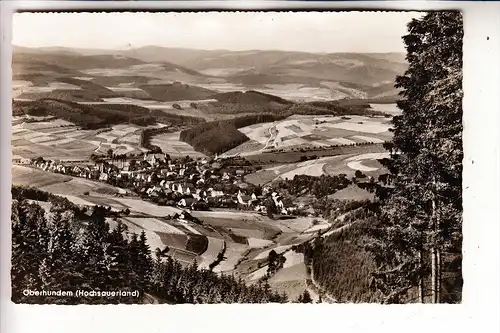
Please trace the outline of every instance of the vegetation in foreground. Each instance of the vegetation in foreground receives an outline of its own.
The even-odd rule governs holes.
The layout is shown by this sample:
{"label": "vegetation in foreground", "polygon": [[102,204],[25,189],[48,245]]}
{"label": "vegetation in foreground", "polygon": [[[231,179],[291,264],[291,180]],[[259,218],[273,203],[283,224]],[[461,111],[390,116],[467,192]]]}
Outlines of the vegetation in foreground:
{"label": "vegetation in foreground", "polygon": [[[252,303],[287,302],[286,296],[274,293],[267,283],[249,286],[231,276],[220,276],[208,270],[198,269],[195,263],[185,267],[173,259],[162,259],[159,251],[152,258],[145,233],[128,235],[125,225],[119,223],[115,229],[111,229],[105,218],[109,212],[103,207],[96,206],[89,211],[83,212],[75,205],[52,195],[37,191],[37,198],[50,200],[52,204],[50,219],[40,205],[26,201],[22,195],[28,192],[18,188],[13,188],[12,221],[12,300],[17,303],[40,304],[96,304],[143,303],[144,293],[148,293],[166,303]],[[130,296],[112,297],[92,297],[29,296],[22,292],[26,290],[39,291],[43,290],[84,291],[138,291],[139,297]]]}

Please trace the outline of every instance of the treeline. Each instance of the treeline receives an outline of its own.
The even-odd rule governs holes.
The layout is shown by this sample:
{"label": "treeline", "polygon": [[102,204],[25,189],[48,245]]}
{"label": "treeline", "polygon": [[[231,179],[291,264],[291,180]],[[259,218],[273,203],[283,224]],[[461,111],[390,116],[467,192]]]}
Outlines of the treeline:
{"label": "treeline", "polygon": [[178,262],[168,258],[165,263],[155,260],[153,271],[153,281],[158,281],[158,283],[153,283],[151,292],[176,304],[183,303],[205,304],[228,303],[284,303],[288,301],[286,295],[273,292],[267,282],[261,282],[247,287],[242,280],[234,278],[233,276],[225,275],[220,276],[211,271],[197,268],[195,264],[184,267]]}
{"label": "treeline", "polygon": [[284,119],[284,117],[270,114],[260,114],[258,115],[252,115],[230,119],[203,123],[189,129],[181,131],[180,136],[180,140],[189,144],[197,151],[210,155],[227,151],[250,139],[238,130],[239,128],[259,123],[268,122]]}
{"label": "treeline", "polygon": [[[198,269],[195,264],[184,267],[178,262],[172,259],[162,260],[157,249],[157,256],[152,258],[144,231],[139,235],[128,232],[126,226],[120,223],[113,229],[106,221],[105,209],[94,209],[87,212],[87,219],[83,221],[77,218],[71,210],[51,209],[49,214],[37,204],[20,199],[22,195],[50,200],[51,195],[24,189],[13,189],[12,213],[11,217],[12,227],[12,300],[17,303],[42,304],[94,304],[143,303],[144,293],[149,293],[167,303],[244,303],[287,302],[286,297],[272,291],[267,283],[248,287],[242,281],[228,276],[220,276],[210,271]],[[26,290],[37,291],[69,291],[74,293],[78,290],[103,292],[104,291],[138,292],[139,296],[127,295],[109,297],[77,296],[67,297],[44,295],[26,295]]]}
{"label": "treeline", "polygon": [[326,110],[333,114],[337,116],[349,115],[368,116],[390,116],[389,114],[379,111],[373,110],[370,105],[368,101],[364,102],[360,100],[356,103],[354,102],[350,103],[341,101],[317,101],[307,102],[303,104],[308,106],[312,110],[322,110],[325,115],[324,110]]}
{"label": "treeline", "polygon": [[25,114],[33,116],[45,116],[50,115],[67,121],[86,129],[97,129],[117,124],[128,123],[144,126],[151,125],[160,122],[176,125],[189,125],[196,124],[202,121],[202,119],[185,116],[167,114],[157,110],[152,112],[147,108],[135,105],[125,104],[94,104],[90,105],[73,102],[54,99],[41,99],[34,101],[13,101],[13,116],[20,116]]}
{"label": "treeline", "polygon": [[333,194],[338,191],[347,187],[351,184],[351,180],[349,180],[345,174],[333,175],[322,175],[318,177],[300,174],[302,175],[295,175],[293,179],[288,179],[282,180],[275,184],[274,186],[279,189],[288,191],[288,193],[294,196],[299,196],[307,194],[311,194],[318,198]]}
{"label": "treeline", "polygon": [[274,95],[264,93],[257,91],[250,90],[245,92],[237,91],[221,93],[216,94],[210,97],[222,103],[230,103],[252,105],[265,105],[273,102],[278,104],[289,105],[294,103],[292,102]]}

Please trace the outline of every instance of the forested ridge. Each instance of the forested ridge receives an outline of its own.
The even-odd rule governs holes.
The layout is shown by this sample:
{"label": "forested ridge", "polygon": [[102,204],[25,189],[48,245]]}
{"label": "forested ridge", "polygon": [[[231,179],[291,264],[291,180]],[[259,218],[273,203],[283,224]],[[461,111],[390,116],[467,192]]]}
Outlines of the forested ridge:
{"label": "forested ridge", "polygon": [[177,126],[194,125],[205,121],[200,118],[181,115],[169,114],[163,112],[159,110],[151,110],[147,108],[135,105],[127,104],[94,104],[90,105],[55,99],[41,99],[33,101],[13,101],[13,116],[29,115],[34,116],[45,116],[50,115],[70,122],[85,129],[94,129],[105,128],[115,124],[129,123],[141,126],[153,125],[159,122]]}
{"label": "forested ridge", "polygon": [[[248,287],[242,281],[230,276],[220,276],[208,270],[198,269],[195,263],[185,267],[175,260],[162,258],[158,250],[152,256],[144,231],[140,235],[128,233],[125,225],[118,223],[116,228],[112,229],[106,221],[110,211],[103,207],[96,206],[91,209],[82,211],[75,205],[56,196],[34,189],[13,187],[12,216],[12,267],[11,271],[12,287],[12,300],[17,303],[42,304],[84,304],[143,303],[144,293],[149,293],[166,303],[248,303],[287,302],[286,296],[272,292],[267,282]],[[115,297],[91,297],[30,296],[23,293],[28,290],[37,291],[74,291],[78,290],[95,291],[138,291],[140,297],[127,296]],[[29,202],[27,199],[52,203],[49,215],[36,201]]]}

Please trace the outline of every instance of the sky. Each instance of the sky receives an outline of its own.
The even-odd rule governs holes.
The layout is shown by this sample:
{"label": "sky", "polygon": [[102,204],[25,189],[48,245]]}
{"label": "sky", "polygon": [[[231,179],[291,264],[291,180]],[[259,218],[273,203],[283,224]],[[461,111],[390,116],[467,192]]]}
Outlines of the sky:
{"label": "sky", "polygon": [[280,50],[324,53],[329,52],[405,52],[401,37],[407,33],[406,25],[411,19],[423,15],[415,12],[249,12],[161,13],[132,13],[15,13],[13,19],[12,43],[19,46],[34,47],[57,46],[77,48],[112,49],[126,49],[152,45],[169,47],[207,49],[244,50]]}

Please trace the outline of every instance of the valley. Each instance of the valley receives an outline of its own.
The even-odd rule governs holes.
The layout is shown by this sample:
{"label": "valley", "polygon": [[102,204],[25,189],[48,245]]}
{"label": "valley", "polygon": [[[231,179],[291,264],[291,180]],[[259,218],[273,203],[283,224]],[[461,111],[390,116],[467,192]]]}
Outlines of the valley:
{"label": "valley", "polygon": [[[342,202],[372,200],[372,194],[356,185],[378,177],[387,171],[379,160],[389,157],[382,145],[391,139],[391,117],[399,114],[392,79],[405,69],[404,61],[393,55],[280,53],[270,51],[213,53],[209,59],[203,51],[167,49],[156,50],[138,49],[133,52],[78,50],[16,48],[13,59],[12,181],[14,186],[31,187],[67,199],[77,206],[92,210],[98,205],[109,209],[106,221],[112,229],[124,225],[128,236],[144,233],[152,253],[159,251],[163,259],[171,258],[188,268],[194,261],[198,268],[241,279],[248,286],[268,283],[272,290],[294,300],[306,290],[319,302],[317,290],[311,280],[310,258],[300,249],[324,233],[331,234],[339,227],[318,203],[329,198],[341,206]],[[286,186],[302,177],[309,177],[310,189],[297,194]],[[325,189],[316,183],[325,177],[331,182]],[[51,205],[39,200],[49,214]],[[371,72],[369,81],[364,75]]]}

